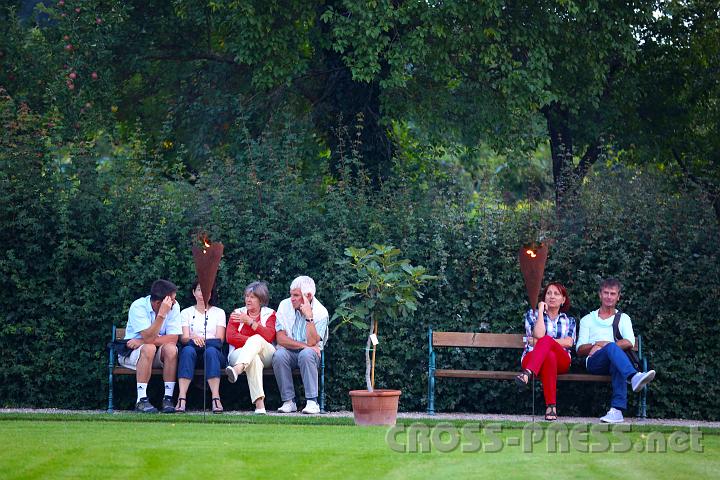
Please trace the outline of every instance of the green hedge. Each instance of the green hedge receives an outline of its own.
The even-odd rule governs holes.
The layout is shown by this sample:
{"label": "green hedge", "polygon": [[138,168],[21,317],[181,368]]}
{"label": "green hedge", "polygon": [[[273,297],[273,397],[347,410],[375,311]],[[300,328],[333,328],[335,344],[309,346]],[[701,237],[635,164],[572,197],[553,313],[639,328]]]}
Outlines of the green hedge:
{"label": "green hedge", "polygon": [[[636,331],[644,336],[651,365],[659,372],[649,391],[650,416],[719,419],[719,387],[715,379],[720,353],[714,334],[720,285],[717,248],[718,229],[707,202],[689,187],[673,185],[665,175],[599,165],[584,186],[570,217],[559,224],[546,204],[532,204],[510,209],[487,201],[478,206],[450,177],[406,184],[404,172],[380,188],[368,188],[350,167],[335,178],[297,156],[300,133],[289,127],[258,142],[239,139],[235,148],[212,160],[195,180],[160,163],[145,147],[141,136],[113,149],[98,161],[101,145],[61,143],[46,126],[48,118],[35,116],[5,97],[0,108],[4,130],[0,152],[1,217],[0,296],[5,317],[0,327],[0,406],[103,408],[107,393],[107,357],[105,348],[111,325],[124,326],[129,303],[146,292],[155,278],[169,278],[181,286],[180,305],[187,306],[194,269],[190,252],[191,237],[201,228],[226,246],[218,278],[221,307],[227,311],[241,304],[243,287],[255,278],[269,281],[273,305],[286,296],[289,283],[297,274],[313,275],[318,285],[317,295],[332,312],[348,276],[336,265],[345,247],[379,242],[398,246],[413,263],[423,265],[440,278],[427,289],[426,299],[412,320],[381,323],[376,386],[402,388],[402,410],[426,409],[428,325],[438,330],[520,332],[526,301],[516,254],[523,241],[534,240],[541,226],[554,241],[544,278],[562,280],[569,288],[576,318],[598,306],[596,293],[599,277],[615,274],[626,284],[621,307],[631,315]],[[511,383],[441,379],[437,385],[437,410],[447,411],[528,413],[530,395],[517,393]],[[363,333],[349,328],[333,332],[327,351],[327,398],[329,410],[349,408],[348,389],[363,388]],[[560,414],[603,414],[609,402],[609,386],[559,385]],[[440,366],[517,368],[518,356],[450,349],[439,356]],[[223,384],[226,408],[249,408],[246,387]],[[118,381],[118,406],[129,409],[134,401],[132,378]],[[271,409],[277,400],[276,387],[267,387]],[[191,406],[202,403],[199,390],[192,390]]]}

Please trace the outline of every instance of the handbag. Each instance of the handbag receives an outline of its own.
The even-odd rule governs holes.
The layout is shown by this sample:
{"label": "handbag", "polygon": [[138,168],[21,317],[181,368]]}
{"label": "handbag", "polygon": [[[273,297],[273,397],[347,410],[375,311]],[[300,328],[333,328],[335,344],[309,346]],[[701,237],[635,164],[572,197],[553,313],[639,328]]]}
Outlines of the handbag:
{"label": "handbag", "polygon": [[124,340],[115,340],[109,343],[108,343],[107,347],[113,349],[115,353],[119,356],[125,357],[130,355],[133,350],[127,347],[127,340],[123,339]]}
{"label": "handbag", "polygon": [[[642,371],[640,367],[640,361],[638,357],[636,352],[632,349],[628,350],[625,350],[625,354],[626,354],[630,362],[637,372]],[[613,335],[616,342],[623,339],[619,331],[619,324],[622,313],[619,309],[615,315],[613,322]]]}

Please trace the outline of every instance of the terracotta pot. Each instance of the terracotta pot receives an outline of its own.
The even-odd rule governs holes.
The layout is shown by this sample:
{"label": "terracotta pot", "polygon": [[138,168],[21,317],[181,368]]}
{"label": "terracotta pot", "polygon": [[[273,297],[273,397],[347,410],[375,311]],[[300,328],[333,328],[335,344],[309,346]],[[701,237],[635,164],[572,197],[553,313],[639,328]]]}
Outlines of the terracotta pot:
{"label": "terracotta pot", "polygon": [[354,390],[349,392],[352,402],[354,418],[356,425],[395,425],[397,415],[399,399],[401,390],[377,389],[371,392],[364,390]]}

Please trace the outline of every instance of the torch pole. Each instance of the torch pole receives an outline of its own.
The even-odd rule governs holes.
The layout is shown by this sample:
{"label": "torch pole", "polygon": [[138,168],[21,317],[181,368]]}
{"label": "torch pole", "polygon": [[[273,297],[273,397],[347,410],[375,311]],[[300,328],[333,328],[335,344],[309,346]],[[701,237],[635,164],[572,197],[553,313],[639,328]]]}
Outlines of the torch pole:
{"label": "torch pole", "polygon": [[[376,350],[376,346],[377,345],[373,344],[372,358],[371,379],[371,384],[374,390],[375,384],[374,380],[375,366]],[[378,327],[378,323],[376,318],[374,321],[373,333],[377,336]]]}
{"label": "torch pole", "polygon": [[205,359],[206,355],[207,347],[207,326],[208,316],[207,305],[206,303],[205,308],[204,321],[204,339],[205,345],[203,349],[203,422],[207,421],[206,420],[206,400],[207,378],[207,367]]}

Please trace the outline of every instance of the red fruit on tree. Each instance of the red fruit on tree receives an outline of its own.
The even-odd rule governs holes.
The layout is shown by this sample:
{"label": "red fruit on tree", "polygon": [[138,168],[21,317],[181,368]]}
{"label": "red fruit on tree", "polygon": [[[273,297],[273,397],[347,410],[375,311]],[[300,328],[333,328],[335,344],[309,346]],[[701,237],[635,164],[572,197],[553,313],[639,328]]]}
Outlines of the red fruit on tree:
{"label": "red fruit on tree", "polygon": [[72,44],[68,44],[64,47],[66,51],[71,51],[73,50],[73,46]]}
{"label": "red fruit on tree", "polygon": [[68,75],[70,79],[71,79],[73,80],[77,78],[77,74],[74,72],[73,72]]}
{"label": "red fruit on tree", "polygon": [[63,38],[63,40],[68,41],[70,39],[69,35],[64,35]]}
{"label": "red fruit on tree", "polygon": [[57,5],[61,7],[64,6],[65,3],[64,0],[59,0]]}
{"label": "red fruit on tree", "polygon": [[98,74],[96,72],[92,72],[91,74],[91,78],[94,80],[98,79]]}
{"label": "red fruit on tree", "polygon": [[98,25],[102,23],[102,19],[98,17],[97,19],[96,17],[96,24],[98,24]]}
{"label": "red fruit on tree", "polygon": [[81,9],[79,8],[75,8],[75,12],[79,14],[81,11]]}

